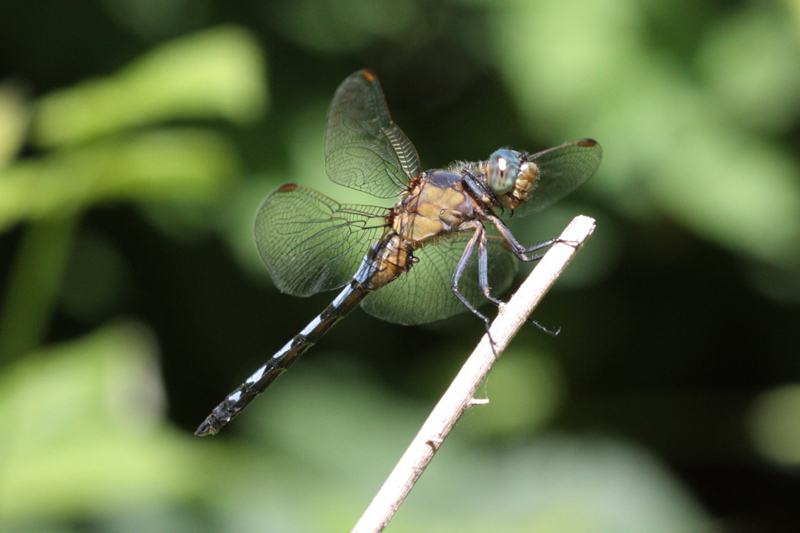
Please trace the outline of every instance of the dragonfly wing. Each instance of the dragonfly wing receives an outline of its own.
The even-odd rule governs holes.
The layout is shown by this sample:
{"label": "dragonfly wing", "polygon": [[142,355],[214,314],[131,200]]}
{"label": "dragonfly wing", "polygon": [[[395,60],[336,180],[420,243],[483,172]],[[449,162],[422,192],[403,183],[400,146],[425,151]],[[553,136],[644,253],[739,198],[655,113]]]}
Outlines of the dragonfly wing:
{"label": "dragonfly wing", "polygon": [[297,296],[307,296],[323,291],[341,287],[351,279],[371,245],[383,234],[386,220],[387,209],[373,206],[342,205],[311,189],[295,184],[287,184],[279,188],[264,200],[256,215],[255,226],[255,237],[258,250],[275,284],[281,291]]}
{"label": "dragonfly wing", "polygon": [[517,216],[538,212],[561,199],[573,191],[592,177],[600,165],[602,154],[601,146],[595,141],[590,139],[584,139],[579,141],[565,144],[540,152],[529,157],[529,161],[536,163],[539,168],[540,174],[536,181],[535,187],[530,194],[528,200],[514,212]]}
{"label": "dragonfly wing", "polygon": [[[386,286],[367,296],[361,305],[369,314],[390,322],[408,325],[422,324],[446,318],[467,311],[466,307],[459,301],[450,288],[451,277],[471,235],[463,232],[438,241],[415,252],[419,260],[408,272]],[[517,260],[499,237],[488,237],[489,280],[493,295],[499,295],[509,287],[517,270]],[[487,302],[478,284],[477,250],[470,260],[467,268],[459,283],[459,291],[476,307]]]}
{"label": "dragonfly wing", "polygon": [[395,197],[419,172],[419,161],[415,148],[407,137],[391,120],[378,79],[374,73],[368,70],[362,70],[351,75],[339,86],[329,108],[325,141],[325,155],[326,171],[330,179],[336,183],[382,198]]}

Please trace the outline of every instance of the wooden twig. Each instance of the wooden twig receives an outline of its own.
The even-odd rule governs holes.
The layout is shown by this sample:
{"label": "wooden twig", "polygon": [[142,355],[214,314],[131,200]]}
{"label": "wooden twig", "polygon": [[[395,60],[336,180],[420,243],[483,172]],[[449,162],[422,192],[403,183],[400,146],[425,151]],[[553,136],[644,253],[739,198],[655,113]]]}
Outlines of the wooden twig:
{"label": "wooden twig", "polygon": [[353,533],[380,532],[385,528],[457,421],[469,407],[482,402],[473,398],[494,363],[524,322],[595,228],[594,219],[578,215],[561,235],[557,244],[553,245],[512,298],[500,309],[490,331],[496,347],[493,351],[486,334],[432,412],[353,530]]}

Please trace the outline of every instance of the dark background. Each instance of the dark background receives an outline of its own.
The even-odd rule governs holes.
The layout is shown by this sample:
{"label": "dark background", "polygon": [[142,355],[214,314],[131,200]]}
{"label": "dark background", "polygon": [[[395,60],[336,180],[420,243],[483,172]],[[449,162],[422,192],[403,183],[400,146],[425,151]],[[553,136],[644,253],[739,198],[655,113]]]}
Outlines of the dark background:
{"label": "dark background", "polygon": [[800,519],[800,305],[800,180],[798,146],[800,99],[800,8],[789,2],[497,1],[386,0],[281,2],[197,0],[0,2],[0,413],[0,523],[9,531],[337,531],[351,528],[483,332],[481,323],[468,314],[418,328],[390,325],[355,310],[238,419],[213,439],[196,439],[191,432],[216,404],[330,302],[334,292],[300,300],[276,292],[254,249],[251,221],[262,198],[283,182],[302,182],[342,202],[381,203],[327,181],[321,152],[326,108],[338,84],[353,71],[369,66],[380,76],[393,118],[415,144],[425,169],[484,158],[501,145],[533,152],[584,136],[598,139],[605,150],[600,171],[586,186],[542,214],[514,221],[513,231],[524,244],[552,238],[578,213],[597,218],[597,231],[533,316],[545,326],[563,328],[556,338],[524,327],[480,391],[492,402],[464,417],[388,530],[395,531],[792,531]]}

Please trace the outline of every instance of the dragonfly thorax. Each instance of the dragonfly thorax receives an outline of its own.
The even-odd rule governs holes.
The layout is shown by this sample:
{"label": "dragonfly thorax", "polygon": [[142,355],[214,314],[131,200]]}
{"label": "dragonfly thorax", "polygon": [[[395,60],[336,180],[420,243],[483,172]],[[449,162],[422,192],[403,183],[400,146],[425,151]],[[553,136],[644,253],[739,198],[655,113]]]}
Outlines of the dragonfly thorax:
{"label": "dragonfly thorax", "polygon": [[457,230],[463,223],[476,217],[475,201],[465,191],[461,175],[445,171],[432,171],[412,185],[405,198],[392,211],[392,229],[416,248],[448,232]]}

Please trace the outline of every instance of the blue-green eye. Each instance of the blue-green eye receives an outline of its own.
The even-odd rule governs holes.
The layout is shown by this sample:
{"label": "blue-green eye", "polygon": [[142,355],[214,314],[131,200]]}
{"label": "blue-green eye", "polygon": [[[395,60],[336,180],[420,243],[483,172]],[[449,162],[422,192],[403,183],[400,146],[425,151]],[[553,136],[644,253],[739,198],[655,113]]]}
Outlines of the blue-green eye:
{"label": "blue-green eye", "polygon": [[502,195],[511,191],[516,181],[519,171],[519,157],[514,151],[507,149],[499,149],[492,154],[487,165],[487,178],[489,187],[495,195]]}

